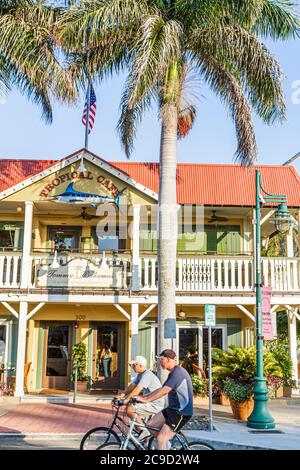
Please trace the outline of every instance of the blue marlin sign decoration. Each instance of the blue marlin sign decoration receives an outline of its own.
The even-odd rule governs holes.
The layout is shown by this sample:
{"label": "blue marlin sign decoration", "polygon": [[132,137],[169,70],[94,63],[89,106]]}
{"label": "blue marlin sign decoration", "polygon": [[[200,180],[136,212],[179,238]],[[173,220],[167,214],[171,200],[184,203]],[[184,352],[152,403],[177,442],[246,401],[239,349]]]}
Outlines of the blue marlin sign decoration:
{"label": "blue marlin sign decoration", "polygon": [[73,186],[74,182],[71,182],[63,193],[52,197],[57,202],[64,203],[85,204],[89,204],[95,207],[99,204],[110,203],[114,203],[119,209],[119,200],[126,188],[118,192],[117,197],[103,196],[99,195],[90,193],[82,192],[75,190]]}

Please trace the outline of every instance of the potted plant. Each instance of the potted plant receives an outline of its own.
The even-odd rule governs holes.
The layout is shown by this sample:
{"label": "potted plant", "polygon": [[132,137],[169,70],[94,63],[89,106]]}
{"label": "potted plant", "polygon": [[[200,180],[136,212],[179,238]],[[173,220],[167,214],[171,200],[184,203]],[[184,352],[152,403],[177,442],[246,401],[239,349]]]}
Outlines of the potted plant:
{"label": "potted plant", "polygon": [[[252,405],[251,401],[253,392],[253,379],[256,374],[256,349],[254,346],[249,348],[241,348],[231,345],[228,350],[223,350],[215,348],[213,351],[213,372],[219,381],[222,392],[225,396],[229,398],[234,415],[238,416],[237,408],[242,408],[243,417],[246,414],[245,409],[250,414]],[[280,367],[271,351],[265,349],[264,354],[264,374],[268,377],[282,377],[282,372]],[[247,401],[251,402],[246,404]]]}
{"label": "potted plant", "polygon": [[75,387],[75,381],[76,367],[77,369],[77,392],[87,392],[88,385],[87,364],[87,348],[85,342],[80,342],[72,347],[72,360],[73,370],[72,374],[74,385]]}
{"label": "potted plant", "polygon": [[208,383],[207,379],[203,379],[203,378],[196,374],[192,374],[191,377],[193,387],[194,397],[194,404],[196,405],[203,404],[207,402],[208,392]]}
{"label": "potted plant", "polygon": [[277,339],[266,342],[266,347],[273,355],[280,367],[282,372],[282,378],[281,382],[278,386],[275,391],[275,395],[278,399],[278,397],[290,397],[292,393],[292,389],[297,388],[297,384],[292,378],[292,361],[289,354],[289,349],[287,341],[285,337],[281,335]]}
{"label": "potted plant", "polygon": [[233,413],[233,417],[238,420],[242,420],[245,421],[251,413],[253,409],[254,405],[253,394],[253,388],[252,384],[244,382],[243,380],[237,381],[239,380],[228,377],[223,382],[223,389],[224,393],[229,399],[230,403]]}

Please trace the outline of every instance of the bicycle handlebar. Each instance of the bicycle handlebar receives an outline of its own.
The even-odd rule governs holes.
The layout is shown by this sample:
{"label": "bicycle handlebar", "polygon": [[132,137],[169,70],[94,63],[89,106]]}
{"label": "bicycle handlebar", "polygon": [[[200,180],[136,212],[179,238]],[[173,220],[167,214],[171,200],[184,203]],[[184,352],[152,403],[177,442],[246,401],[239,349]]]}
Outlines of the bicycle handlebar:
{"label": "bicycle handlebar", "polygon": [[123,398],[115,399],[112,400],[113,405],[117,407],[126,406],[131,403],[138,403],[138,402],[135,397],[132,397],[126,404],[125,401]]}

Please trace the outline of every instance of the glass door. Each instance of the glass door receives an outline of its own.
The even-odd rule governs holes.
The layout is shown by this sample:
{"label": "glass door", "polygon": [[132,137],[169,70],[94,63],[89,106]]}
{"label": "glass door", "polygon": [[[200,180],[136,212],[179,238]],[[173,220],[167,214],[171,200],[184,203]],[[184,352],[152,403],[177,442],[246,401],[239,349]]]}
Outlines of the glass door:
{"label": "glass door", "polygon": [[81,227],[65,227],[59,226],[61,227],[49,227],[49,238],[51,251],[57,250],[59,252],[79,252],[79,243],[81,232]]}
{"label": "glass door", "polygon": [[[222,327],[212,327],[211,330],[211,344],[212,348],[216,348],[223,349],[225,348],[224,341],[224,328]],[[203,327],[202,330],[202,362],[201,366],[204,370],[206,374],[207,375],[208,375],[208,371],[207,367],[208,363],[208,327]]]}
{"label": "glass door", "polygon": [[96,327],[96,332],[94,356],[94,378],[92,388],[95,389],[107,389],[114,390],[119,388],[120,384],[120,325],[116,324],[98,324]]}
{"label": "glass door", "polygon": [[45,347],[43,383],[43,387],[57,389],[70,390],[71,372],[71,348],[72,328],[70,324],[62,324],[54,323],[46,325],[45,344],[44,342]]}
{"label": "glass door", "polygon": [[[178,349],[177,353],[180,365],[187,369],[190,374],[199,372],[198,367],[202,368],[207,375],[208,347],[208,328],[204,326],[178,326]],[[226,348],[225,339],[225,326],[218,326],[212,329],[212,347],[223,349]]]}

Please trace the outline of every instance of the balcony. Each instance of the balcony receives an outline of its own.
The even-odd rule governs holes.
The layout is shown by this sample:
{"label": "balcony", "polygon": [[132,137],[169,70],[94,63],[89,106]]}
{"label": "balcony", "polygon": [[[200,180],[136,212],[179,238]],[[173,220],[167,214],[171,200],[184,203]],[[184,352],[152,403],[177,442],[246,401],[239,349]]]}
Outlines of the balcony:
{"label": "balcony", "polygon": [[[139,285],[141,291],[157,291],[158,273],[157,258],[153,256],[143,256],[139,258],[139,265],[134,269],[131,254],[89,254],[69,253],[58,254],[56,259],[53,254],[45,253],[31,254],[30,260],[28,289],[32,291],[37,290],[73,289],[84,290],[130,290],[135,272],[139,274]],[[252,256],[198,256],[194,255],[188,256],[179,255],[177,259],[176,274],[176,288],[178,292],[201,293],[217,292],[233,294],[254,293],[254,261]],[[264,285],[273,287],[273,292],[286,294],[300,292],[300,258],[262,258],[262,280]],[[21,281],[22,254],[14,252],[0,253],[0,290],[6,293],[8,289],[19,289]]]}

